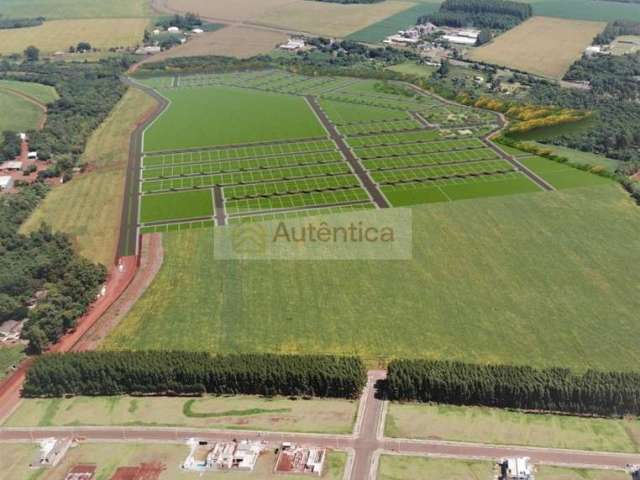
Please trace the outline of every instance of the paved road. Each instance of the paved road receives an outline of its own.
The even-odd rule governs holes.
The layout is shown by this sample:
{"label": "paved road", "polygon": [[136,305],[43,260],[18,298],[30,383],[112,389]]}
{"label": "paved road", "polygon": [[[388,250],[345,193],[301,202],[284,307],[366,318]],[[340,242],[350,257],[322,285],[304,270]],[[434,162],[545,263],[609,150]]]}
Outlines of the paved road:
{"label": "paved road", "polygon": [[0,442],[34,441],[38,439],[65,435],[87,440],[105,442],[133,442],[137,441],[183,443],[185,439],[193,437],[214,441],[240,439],[261,440],[274,445],[287,441],[349,451],[353,455],[345,477],[354,480],[376,479],[378,455],[386,453],[469,459],[492,460],[513,456],[528,456],[533,462],[584,468],[623,469],[628,464],[640,464],[640,454],[632,454],[508,446],[426,440],[385,439],[383,433],[386,410],[386,403],[376,397],[375,383],[385,377],[385,371],[371,371],[369,375],[367,386],[360,402],[354,432],[350,435],[304,434],[246,431],[191,429],[187,428],[123,427],[0,428]]}
{"label": "paved road", "polygon": [[142,139],[144,131],[147,127],[151,123],[166,109],[169,104],[168,100],[161,96],[154,90],[135,82],[128,77],[122,76],[121,81],[130,86],[141,89],[156,100],[157,104],[154,110],[137,125],[130,138],[128,166],[126,171],[125,190],[120,226],[120,235],[117,250],[117,257],[131,256],[137,254],[138,240],[139,192],[142,145]]}
{"label": "paved road", "polygon": [[379,189],[377,184],[372,180],[368,173],[346,143],[335,127],[325,114],[314,96],[305,96],[308,103],[337,146],[368,193],[376,205],[380,208],[389,208],[390,206],[386,198]]}
{"label": "paved road", "polygon": [[226,212],[222,187],[218,186],[213,186],[214,206],[214,215],[217,226],[225,226],[227,221],[227,216]]}

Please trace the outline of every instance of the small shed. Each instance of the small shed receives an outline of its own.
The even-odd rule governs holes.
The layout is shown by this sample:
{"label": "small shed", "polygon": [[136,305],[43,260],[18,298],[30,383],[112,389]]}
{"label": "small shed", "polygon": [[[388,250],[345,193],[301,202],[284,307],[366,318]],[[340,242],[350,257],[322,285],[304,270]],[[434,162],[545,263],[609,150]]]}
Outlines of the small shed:
{"label": "small shed", "polygon": [[196,34],[200,34],[204,33],[204,30],[200,28],[194,28],[193,30],[192,28],[192,33]]}
{"label": "small shed", "polygon": [[27,158],[30,160],[37,160],[38,158],[38,152],[36,151],[32,151],[28,152]]}
{"label": "small shed", "polygon": [[180,33],[180,29],[178,27],[172,26],[167,29],[167,31],[170,33]]}

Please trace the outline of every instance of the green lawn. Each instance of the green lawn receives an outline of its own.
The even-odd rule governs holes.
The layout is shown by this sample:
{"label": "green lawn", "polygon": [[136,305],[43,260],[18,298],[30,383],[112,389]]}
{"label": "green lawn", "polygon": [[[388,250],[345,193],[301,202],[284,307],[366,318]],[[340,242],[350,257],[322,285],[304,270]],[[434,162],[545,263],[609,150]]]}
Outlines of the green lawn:
{"label": "green lawn", "polygon": [[150,15],[150,8],[146,0],[110,0],[106,2],[102,0],[1,0],[0,5],[0,14],[7,17],[29,17],[42,16],[48,19],[64,19],[87,18],[115,17],[119,18],[128,17],[141,17]]}
{"label": "green lawn", "polygon": [[181,192],[176,192],[153,195],[146,195],[142,197],[141,204],[140,218],[142,223],[166,220],[171,220],[195,218],[209,216],[213,216],[213,200],[211,190]]}
{"label": "green lawn", "polygon": [[573,163],[591,166],[603,166],[607,171],[611,172],[615,171],[620,161],[608,158],[604,156],[572,149],[560,146],[543,144],[537,143],[536,146],[552,151],[554,155],[564,157],[568,159]]}
{"label": "green lawn", "polygon": [[45,105],[58,99],[59,95],[53,87],[37,83],[6,80],[0,80],[0,90],[5,88],[21,92],[34,98]]}
{"label": "green lawn", "polygon": [[404,438],[433,439],[494,444],[502,444],[572,449],[637,453],[640,447],[640,422],[636,419],[614,419],[584,418],[568,416],[532,414],[482,407],[466,407],[424,404],[408,404],[390,403],[384,435],[391,437]]}
{"label": "green lawn", "polygon": [[326,133],[303,98],[289,95],[268,93],[236,88],[211,86],[205,87],[162,90],[162,94],[171,101],[171,106],[145,133],[145,151],[237,144],[275,140],[297,139],[326,136]]}
{"label": "green lawn", "polygon": [[574,168],[569,165],[561,163],[542,157],[531,157],[520,160],[524,165],[543,178],[553,186],[558,189],[572,188],[598,185],[611,184],[612,180]]}
{"label": "green lawn", "polygon": [[0,348],[0,379],[4,378],[9,371],[10,368],[20,362],[20,361],[24,356],[24,346],[15,346],[13,347],[4,347]]}
{"label": "green lawn", "polygon": [[454,460],[394,455],[381,455],[377,480],[474,480],[495,478],[497,467],[490,462]]}
{"label": "green lawn", "polygon": [[608,186],[425,205],[413,207],[413,261],[215,261],[213,230],[196,230],[164,235],[165,259],[161,271],[149,289],[106,341],[105,348],[168,348],[222,352],[257,351],[359,353],[370,359],[407,356],[577,367],[635,368],[640,360],[636,336],[640,298],[637,294],[638,273],[627,266],[640,263],[640,215],[638,208],[616,183]]}
{"label": "green lawn", "polygon": [[338,124],[345,124],[354,122],[358,122],[404,120],[409,120],[409,116],[406,112],[395,110],[376,107],[353,104],[329,100],[320,100],[320,105],[332,122]]}
{"label": "green lawn", "polygon": [[177,426],[194,428],[237,429],[302,432],[308,433],[349,434],[352,430],[357,408],[357,401],[330,399],[298,400],[278,397],[266,398],[255,396],[209,396],[197,398],[171,397],[78,397],[62,399],[25,399],[4,425],[16,427],[41,426],[100,426],[127,425],[150,426]]}
{"label": "green lawn", "polygon": [[26,100],[18,96],[1,89],[0,90],[0,132],[7,130],[20,131],[35,129],[43,112],[37,106]]}
{"label": "green lawn", "polygon": [[536,479],[539,480],[629,480],[629,475],[625,472],[619,471],[564,468],[548,466],[539,466],[537,469]]}

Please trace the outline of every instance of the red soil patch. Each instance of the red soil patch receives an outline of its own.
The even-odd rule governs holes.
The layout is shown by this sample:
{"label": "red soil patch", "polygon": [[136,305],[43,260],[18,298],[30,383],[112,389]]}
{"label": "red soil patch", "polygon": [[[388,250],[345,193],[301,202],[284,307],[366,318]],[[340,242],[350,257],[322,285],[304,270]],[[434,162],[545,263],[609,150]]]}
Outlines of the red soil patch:
{"label": "red soil patch", "polygon": [[135,467],[121,467],[117,469],[111,480],[157,480],[165,469],[166,471],[166,466],[160,462],[152,462],[150,463],[143,463]]}
{"label": "red soil patch", "polygon": [[83,464],[81,465],[77,465],[71,468],[67,473],[64,480],[92,480],[96,470],[96,465],[87,465]]}

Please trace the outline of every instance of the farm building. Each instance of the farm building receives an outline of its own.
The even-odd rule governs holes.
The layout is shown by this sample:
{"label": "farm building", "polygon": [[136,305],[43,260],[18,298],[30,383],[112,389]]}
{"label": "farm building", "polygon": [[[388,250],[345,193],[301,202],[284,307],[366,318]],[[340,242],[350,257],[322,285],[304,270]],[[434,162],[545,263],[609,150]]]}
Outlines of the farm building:
{"label": "farm building", "polygon": [[264,447],[263,443],[246,441],[234,442],[221,442],[210,444],[205,441],[199,441],[191,438],[187,443],[191,448],[189,455],[183,464],[184,470],[197,471],[214,471],[235,469],[248,471],[252,471],[255,467],[258,458]]}
{"label": "farm building", "polygon": [[382,43],[389,44],[398,44],[411,45],[415,45],[421,41],[418,37],[406,37],[399,34],[397,35],[393,35],[385,39]]}
{"label": "farm building", "polygon": [[630,467],[630,471],[632,479],[633,480],[640,480],[640,465],[634,465]]}
{"label": "farm building", "polygon": [[305,43],[303,39],[296,39],[290,38],[286,44],[282,44],[279,48],[286,50],[292,51],[301,49],[305,47]]}
{"label": "farm building", "polygon": [[38,152],[36,151],[29,151],[27,155],[27,158],[30,160],[38,160]]}
{"label": "farm building", "polygon": [[200,34],[204,33],[204,30],[200,28],[194,28],[193,30],[192,28],[192,33],[196,34]]}
{"label": "farm building", "polygon": [[533,468],[528,457],[521,457],[517,458],[508,458],[500,462],[501,472],[500,480],[534,480]]}
{"label": "farm building", "polygon": [[309,474],[320,476],[322,475],[323,467],[326,456],[326,449],[322,448],[310,448],[298,447],[292,444],[283,444],[277,459],[275,470],[278,473]]}
{"label": "farm building", "polygon": [[167,31],[170,33],[180,33],[180,29],[178,27],[172,26],[167,29]]}
{"label": "farm building", "polygon": [[7,161],[1,164],[0,166],[0,170],[18,171],[22,169],[22,162],[20,161],[15,160],[13,161]]}
{"label": "farm building", "polygon": [[13,178],[10,176],[0,176],[0,191],[4,191],[12,188],[14,183]]}
{"label": "farm building", "polygon": [[30,465],[32,468],[53,467],[59,463],[66,454],[72,443],[72,438],[63,438],[59,439],[53,438],[48,438],[40,441],[40,448],[37,457]]}

